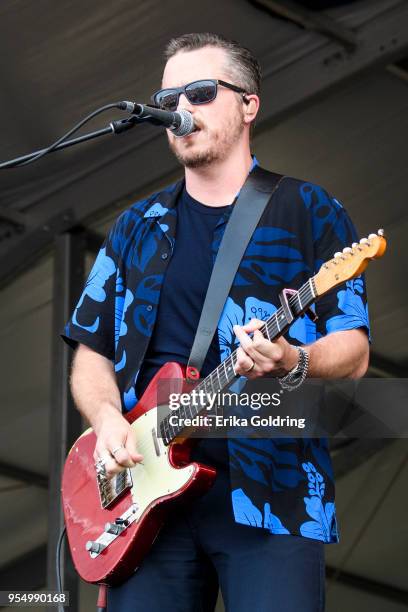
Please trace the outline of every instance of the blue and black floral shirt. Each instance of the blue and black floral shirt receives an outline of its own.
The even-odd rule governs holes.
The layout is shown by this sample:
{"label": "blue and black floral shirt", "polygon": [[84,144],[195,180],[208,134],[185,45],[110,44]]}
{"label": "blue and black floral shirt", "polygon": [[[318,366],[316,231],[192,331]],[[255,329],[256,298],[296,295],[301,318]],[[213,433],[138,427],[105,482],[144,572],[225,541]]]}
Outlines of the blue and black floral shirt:
{"label": "blue and black floral shirt", "polygon": [[[124,413],[136,404],[136,383],[155,323],[162,285],[176,239],[177,205],[185,181],[179,182],[135,204],[119,216],[111,229],[97,257],[82,294],[62,337],[73,346],[81,342],[113,361]],[[286,176],[263,214],[242,259],[218,325],[220,356],[223,361],[237,346],[232,325],[247,323],[251,318],[268,319],[279,306],[279,294],[283,287],[298,288],[318,271],[322,263],[357,240],[356,232],[343,206],[320,186]],[[232,503],[235,519],[239,523],[264,528],[275,534],[292,534],[331,543],[338,541],[332,466],[326,439],[273,438],[269,439],[228,439]],[[315,304],[318,319],[315,323],[307,316],[294,321],[285,337],[291,344],[308,344],[329,333],[362,327],[370,335],[364,278],[360,276],[333,289]],[[214,229],[213,254],[214,260],[230,214],[224,213]]]}

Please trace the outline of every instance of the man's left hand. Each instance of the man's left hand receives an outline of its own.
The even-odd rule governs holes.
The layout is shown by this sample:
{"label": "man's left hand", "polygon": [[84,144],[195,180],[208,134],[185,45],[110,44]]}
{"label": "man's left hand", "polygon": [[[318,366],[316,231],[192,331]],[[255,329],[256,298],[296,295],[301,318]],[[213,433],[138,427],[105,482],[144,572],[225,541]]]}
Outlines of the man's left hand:
{"label": "man's left hand", "polygon": [[[284,376],[298,364],[299,354],[295,347],[289,343],[282,337],[273,342],[265,338],[259,330],[266,322],[256,319],[251,319],[250,322],[243,326],[235,325],[233,328],[235,335],[240,342],[240,346],[237,350],[237,361],[235,367],[235,372],[248,378],[253,379],[268,375],[276,377]],[[253,332],[252,338],[248,335]]]}

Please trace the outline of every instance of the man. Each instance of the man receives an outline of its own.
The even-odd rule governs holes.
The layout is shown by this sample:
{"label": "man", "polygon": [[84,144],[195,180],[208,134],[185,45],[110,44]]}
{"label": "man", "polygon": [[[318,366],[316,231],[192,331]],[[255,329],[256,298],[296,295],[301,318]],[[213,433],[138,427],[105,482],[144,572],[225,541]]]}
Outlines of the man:
{"label": "man", "polygon": [[[103,459],[109,476],[144,459],[121,412],[132,408],[159,367],[168,360],[187,363],[215,257],[235,199],[256,161],[250,154],[250,132],[259,108],[260,67],[247,49],[213,34],[189,34],[169,42],[161,90],[154,95],[155,103],[169,110],[185,109],[192,113],[197,131],[182,139],[168,132],[169,146],[185,169],[185,180],[135,205],[119,217],[100,252],[66,332],[66,339],[77,348],[72,371],[72,390],[78,409],[90,422],[97,436],[94,460]],[[324,609],[324,544],[338,541],[330,460],[326,440],[262,439],[258,440],[201,440],[192,458],[217,466],[217,481],[205,496],[174,511],[138,571],[125,584],[108,590],[109,611],[214,610],[219,582],[227,611],[246,612],[253,607],[262,612],[316,612]],[[326,378],[359,377],[365,373],[368,361],[368,325],[364,281],[360,278],[331,292],[315,305],[319,320],[315,325],[307,316],[293,323],[287,335],[274,342],[265,339],[258,329],[279,305],[278,294],[284,286],[299,287],[335,252],[355,240],[354,229],[341,204],[317,185],[285,177],[264,213],[241,262],[201,373],[205,376],[239,344],[236,372],[252,380],[263,376],[284,377],[298,367],[308,376]]]}

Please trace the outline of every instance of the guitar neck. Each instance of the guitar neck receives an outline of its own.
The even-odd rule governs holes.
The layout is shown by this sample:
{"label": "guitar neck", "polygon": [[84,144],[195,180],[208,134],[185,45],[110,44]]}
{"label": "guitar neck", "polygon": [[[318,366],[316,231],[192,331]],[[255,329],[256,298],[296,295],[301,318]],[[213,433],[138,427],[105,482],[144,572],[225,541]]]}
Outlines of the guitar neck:
{"label": "guitar neck", "polygon": [[[240,377],[235,372],[235,368],[237,360],[237,350],[234,350],[231,354],[204,379],[194,388],[196,394],[203,392],[206,398],[208,393],[212,395],[219,393]],[[297,293],[290,297],[288,301],[292,313],[296,319],[304,313],[307,308],[316,301],[316,291],[314,281],[314,277],[312,277],[301,287]],[[261,332],[266,339],[273,341],[286,332],[290,326],[287,322],[283,307],[280,307],[272,316],[268,318],[260,329]],[[168,417],[164,417],[160,427],[163,438],[166,443],[169,443],[181,434],[186,437],[182,427],[178,428],[170,425]],[[189,405],[180,407],[178,411],[180,419],[193,418],[203,412],[206,408],[205,402],[197,404],[192,401]]]}
{"label": "guitar neck", "polygon": [[[234,350],[228,358],[227,358],[204,379],[197,385],[196,390],[202,389],[206,392],[215,393],[224,389],[228,386],[238,377],[235,373],[235,367],[237,359],[237,350]],[[313,283],[313,279],[309,279],[300,289],[298,292],[289,299],[289,304],[292,312],[296,319],[315,301],[315,292]],[[290,324],[287,324],[284,311],[281,306],[271,317],[266,320],[260,331],[267,340],[274,341],[288,330]]]}

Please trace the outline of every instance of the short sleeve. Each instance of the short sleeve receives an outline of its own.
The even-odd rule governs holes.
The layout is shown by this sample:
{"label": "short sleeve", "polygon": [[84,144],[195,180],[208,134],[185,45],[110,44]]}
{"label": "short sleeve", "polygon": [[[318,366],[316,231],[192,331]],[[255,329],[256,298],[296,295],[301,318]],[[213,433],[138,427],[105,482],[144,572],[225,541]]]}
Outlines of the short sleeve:
{"label": "short sleeve", "polygon": [[[340,252],[359,240],[356,230],[348,214],[340,202],[320,187],[309,184],[310,210],[312,217],[315,272],[319,270],[323,263],[333,258],[335,252]],[[334,332],[359,328],[363,328],[371,341],[365,279],[363,274],[332,289],[316,302],[316,314],[318,315],[317,328],[318,337]]]}
{"label": "short sleeve", "polygon": [[70,319],[66,325],[61,336],[74,349],[78,343],[82,343],[111,360],[115,357],[115,298],[117,282],[121,282],[118,263],[118,258],[111,245],[110,237],[108,236],[98,254],[91,270],[80,298]]}

